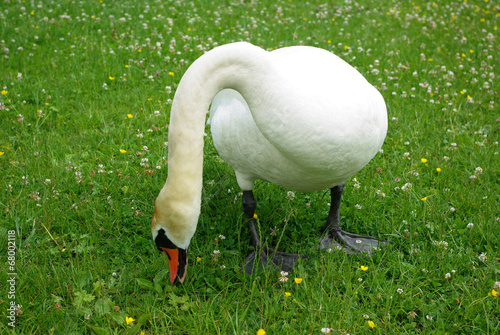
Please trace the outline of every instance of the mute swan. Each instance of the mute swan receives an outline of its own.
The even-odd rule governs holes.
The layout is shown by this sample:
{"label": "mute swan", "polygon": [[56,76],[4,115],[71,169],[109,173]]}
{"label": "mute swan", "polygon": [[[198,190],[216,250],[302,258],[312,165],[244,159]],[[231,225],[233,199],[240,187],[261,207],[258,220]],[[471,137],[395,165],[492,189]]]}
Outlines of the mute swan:
{"label": "mute swan", "polygon": [[300,256],[272,250],[262,246],[255,229],[254,215],[256,204],[252,191],[254,179],[263,179],[293,190],[310,191],[331,188],[331,203],[330,212],[323,230],[327,234],[320,241],[319,249],[340,246],[351,252],[367,252],[387,241],[346,233],[340,229],[339,214],[340,200],[345,181],[365,166],[381,148],[387,132],[387,115],[385,103],[380,93],[356,70],[340,58],[325,50],[311,47],[288,47],[269,52],[245,42],[238,42],[217,47],[203,55],[190,66],[179,83],[172,105],[169,128],[168,177],[156,200],[151,225],[153,238],[159,250],[164,251],[169,261],[171,283],[177,278],[183,283],[186,275],[189,242],[195,232],[200,211],[202,184],[204,133],[206,114],[212,103],[209,120],[215,146],[221,156],[235,171],[236,179],[243,192],[243,210],[249,224],[254,251],[246,260],[245,270],[250,273],[255,259],[257,267],[262,268],[268,263],[287,271]]}

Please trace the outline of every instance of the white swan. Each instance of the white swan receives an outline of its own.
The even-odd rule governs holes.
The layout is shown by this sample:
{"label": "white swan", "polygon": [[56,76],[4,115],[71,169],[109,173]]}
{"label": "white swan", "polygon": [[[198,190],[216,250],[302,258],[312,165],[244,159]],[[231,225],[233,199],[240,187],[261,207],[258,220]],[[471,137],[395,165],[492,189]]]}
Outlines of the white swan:
{"label": "white swan", "polygon": [[191,65],[180,81],[172,105],[169,128],[168,177],[156,200],[151,226],[153,237],[158,248],[166,253],[169,259],[172,284],[176,277],[183,283],[186,274],[188,246],[196,228],[200,210],[202,183],[204,129],[207,110],[212,102],[210,121],[214,143],[220,155],[235,171],[237,181],[243,192],[243,209],[248,220],[255,250],[246,261],[247,272],[251,271],[255,258],[259,268],[269,261],[288,271],[298,256],[274,251],[261,246],[255,230],[253,217],[256,205],[252,192],[254,179],[263,179],[293,190],[312,191],[330,188],[332,196],[330,214],[323,229],[329,233],[320,242],[321,249],[338,243],[351,251],[368,252],[382,240],[345,233],[339,227],[339,206],[344,182],[367,164],[381,148],[387,132],[387,115],[385,103],[379,92],[355,69],[338,57],[327,51],[311,47],[289,47],[270,52],[247,43],[239,42],[218,47],[204,54]]}

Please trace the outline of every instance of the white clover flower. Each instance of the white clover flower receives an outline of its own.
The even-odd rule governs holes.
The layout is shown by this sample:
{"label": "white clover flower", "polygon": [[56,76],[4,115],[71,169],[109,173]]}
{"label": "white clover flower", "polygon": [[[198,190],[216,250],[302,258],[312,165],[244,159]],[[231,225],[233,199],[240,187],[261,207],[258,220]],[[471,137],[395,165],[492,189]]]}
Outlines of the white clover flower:
{"label": "white clover flower", "polygon": [[487,261],[487,257],[486,253],[481,253],[479,257],[478,255],[478,257],[480,261],[485,262]]}

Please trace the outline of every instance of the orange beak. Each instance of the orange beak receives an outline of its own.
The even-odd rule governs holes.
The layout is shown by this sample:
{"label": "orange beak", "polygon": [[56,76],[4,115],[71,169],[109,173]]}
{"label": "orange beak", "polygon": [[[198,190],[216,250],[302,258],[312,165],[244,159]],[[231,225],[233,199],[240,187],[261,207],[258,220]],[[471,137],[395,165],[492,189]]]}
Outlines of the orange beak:
{"label": "orange beak", "polygon": [[185,280],[187,269],[187,263],[188,259],[187,250],[181,249],[175,249],[160,247],[165,253],[168,259],[170,271],[170,280],[173,285],[177,277],[182,284]]}

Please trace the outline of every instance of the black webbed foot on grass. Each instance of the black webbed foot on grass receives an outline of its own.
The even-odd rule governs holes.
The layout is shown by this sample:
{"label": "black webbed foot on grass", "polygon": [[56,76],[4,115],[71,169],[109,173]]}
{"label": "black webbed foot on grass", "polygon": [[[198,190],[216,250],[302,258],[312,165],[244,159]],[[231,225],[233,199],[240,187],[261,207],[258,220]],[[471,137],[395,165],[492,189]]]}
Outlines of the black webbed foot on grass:
{"label": "black webbed foot on grass", "polygon": [[342,249],[351,254],[358,253],[364,253],[369,254],[375,252],[381,247],[393,242],[368,236],[359,235],[346,232],[340,229],[339,212],[341,195],[343,194],[344,183],[336,186],[331,189],[331,205],[329,215],[326,224],[322,227],[322,232],[326,232],[325,236],[319,241],[318,250]]}
{"label": "black webbed foot on grass", "polygon": [[256,230],[254,215],[256,207],[256,203],[252,191],[243,191],[243,209],[248,222],[251,236],[251,245],[255,248],[248,257],[247,257],[242,265],[244,272],[249,275],[266,270],[291,272],[294,265],[299,259],[307,258],[307,255],[292,254],[275,250],[262,245]]}

